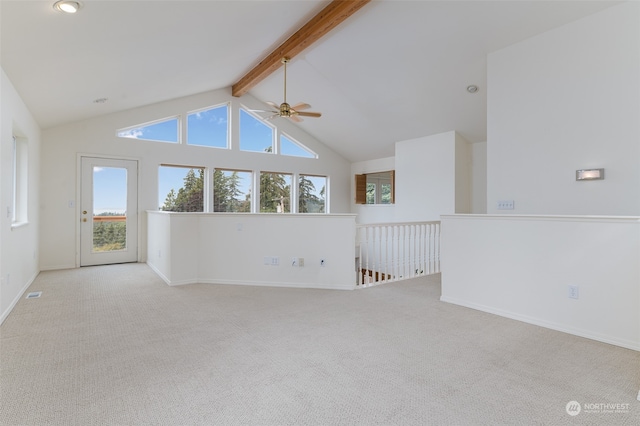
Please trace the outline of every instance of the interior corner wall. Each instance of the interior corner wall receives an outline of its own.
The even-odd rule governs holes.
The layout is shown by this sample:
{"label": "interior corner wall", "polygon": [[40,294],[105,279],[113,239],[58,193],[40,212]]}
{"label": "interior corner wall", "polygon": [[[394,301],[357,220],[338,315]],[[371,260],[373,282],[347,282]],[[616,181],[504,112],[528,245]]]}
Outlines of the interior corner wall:
{"label": "interior corner wall", "polygon": [[[0,253],[0,324],[4,321],[12,309],[39,272],[38,244],[39,238],[39,208],[40,180],[39,169],[41,138],[39,127],[4,71],[0,69],[0,171]],[[27,204],[27,221],[19,226],[12,226],[11,211],[13,207],[13,138],[14,134],[26,141],[27,167]]]}
{"label": "interior corner wall", "polygon": [[[640,64],[640,3],[630,1],[608,8],[603,11],[492,53],[488,57],[488,89],[487,195],[488,213],[497,213],[496,200],[515,200],[515,210],[501,212],[522,214],[597,215],[640,216]],[[576,169],[605,168],[605,180],[579,182],[575,180]]]}
{"label": "interior corner wall", "polygon": [[476,214],[487,214],[487,145],[486,141],[471,144],[472,159],[471,172],[471,213]]}
{"label": "interior corner wall", "polygon": [[278,120],[278,129],[304,144],[318,155],[318,159],[305,158],[240,151],[237,147],[237,132],[232,131],[232,149],[224,149],[122,138],[116,136],[117,130],[180,114],[184,116],[189,112],[231,102],[231,124],[237,127],[238,109],[241,105],[251,109],[261,109],[263,104],[248,94],[238,98],[233,98],[228,88],[180,98],[43,130],[42,161],[41,172],[43,176],[41,202],[41,270],[78,267],[79,238],[79,210],[70,206],[78,206],[79,179],[77,175],[79,155],[139,160],[138,170],[139,251],[138,260],[146,261],[146,210],[158,210],[158,168],[160,164],[259,171],[273,171],[287,173],[303,173],[328,176],[330,184],[328,193],[330,213],[349,213],[350,179],[350,165],[348,161],[308,134],[298,126],[283,120]]}
{"label": "interior corner wall", "polygon": [[440,214],[455,214],[456,190],[456,135],[454,131],[398,142],[395,147],[396,177],[396,220],[401,222],[420,221],[435,221],[440,220]]}
{"label": "interior corner wall", "polygon": [[472,153],[471,146],[468,141],[455,132],[455,213],[462,214],[471,213],[471,201],[472,193],[471,181]]}

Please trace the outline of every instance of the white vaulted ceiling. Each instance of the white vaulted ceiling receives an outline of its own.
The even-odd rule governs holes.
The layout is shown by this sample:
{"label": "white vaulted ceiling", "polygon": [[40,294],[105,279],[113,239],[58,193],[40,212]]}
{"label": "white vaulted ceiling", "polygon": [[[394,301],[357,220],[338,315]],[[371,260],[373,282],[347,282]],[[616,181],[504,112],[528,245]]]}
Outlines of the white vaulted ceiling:
{"label": "white vaulted ceiling", "polygon": [[[424,1],[374,0],[290,62],[288,69],[288,102],[307,102],[324,115],[320,119],[307,119],[299,126],[353,162],[393,155],[393,142],[455,129],[471,142],[486,141],[486,131],[486,54],[619,3],[612,1]],[[330,2],[314,0],[282,1],[222,1],[84,0],[82,9],[73,16],[54,11],[52,1],[0,1],[0,64],[41,126],[45,128],[201,92],[229,87]],[[248,92],[260,100],[282,102],[282,68]],[[465,90],[472,83],[481,89],[473,95]],[[105,104],[93,103],[97,98],[109,98]]]}

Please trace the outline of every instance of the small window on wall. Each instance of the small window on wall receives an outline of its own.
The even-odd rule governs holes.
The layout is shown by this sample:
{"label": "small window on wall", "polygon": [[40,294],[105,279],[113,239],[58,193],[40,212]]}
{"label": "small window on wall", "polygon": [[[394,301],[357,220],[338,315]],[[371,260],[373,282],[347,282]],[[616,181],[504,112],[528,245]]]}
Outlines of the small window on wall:
{"label": "small window on wall", "polygon": [[227,104],[208,109],[197,111],[187,115],[187,144],[220,148],[228,148],[228,113],[229,109]]}
{"label": "small window on wall", "polygon": [[179,142],[179,122],[178,117],[173,117],[167,119],[122,129],[117,132],[118,137],[164,142],[177,143]]}
{"label": "small window on wall", "polygon": [[323,176],[300,175],[298,183],[298,213],[326,213],[326,188],[327,178]]}
{"label": "small window on wall", "polygon": [[274,128],[268,125],[258,118],[241,108],[240,111],[240,117],[239,146],[240,150],[245,151],[262,152],[273,153]]}
{"label": "small window on wall", "polygon": [[291,191],[292,175],[288,174],[267,172],[260,172],[260,213],[289,213],[291,210]]}
{"label": "small window on wall", "polygon": [[317,155],[307,148],[302,144],[294,140],[286,135],[282,134],[280,138],[280,153],[283,155],[300,157],[307,158],[317,158]]}
{"label": "small window on wall", "polygon": [[161,165],[159,169],[159,202],[164,203],[159,206],[159,210],[178,212],[204,212],[204,168],[167,165]]}
{"label": "small window on wall", "polygon": [[216,169],[214,172],[213,187],[213,206],[214,212],[251,212],[251,192],[252,172],[246,171]]}
{"label": "small window on wall", "polygon": [[395,204],[394,188],[395,182],[395,173],[393,170],[383,172],[355,175],[355,183],[356,191],[355,204]]}
{"label": "small window on wall", "polygon": [[12,197],[11,218],[12,224],[26,223],[28,220],[27,214],[28,198],[28,149],[27,139],[13,135],[12,176]]}

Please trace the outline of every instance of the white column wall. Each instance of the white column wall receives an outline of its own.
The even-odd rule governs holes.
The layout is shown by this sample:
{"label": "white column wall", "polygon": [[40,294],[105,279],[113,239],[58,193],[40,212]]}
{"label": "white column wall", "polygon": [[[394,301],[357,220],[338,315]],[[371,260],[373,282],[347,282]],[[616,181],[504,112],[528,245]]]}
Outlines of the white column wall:
{"label": "white column wall", "polygon": [[[156,210],[163,200],[158,201],[158,168],[160,164],[167,164],[260,171],[272,171],[288,173],[305,173],[329,176],[329,202],[331,213],[347,213],[350,209],[350,166],[348,162],[297,126],[284,120],[278,120],[279,129],[307,146],[319,155],[318,159],[303,158],[261,153],[242,152],[238,150],[237,130],[232,132],[232,150],[121,138],[116,137],[116,130],[123,128],[179,114],[185,116],[187,112],[230,102],[232,114],[231,118],[233,129],[238,129],[238,106],[243,105],[249,108],[262,108],[262,103],[249,95],[238,98],[232,98],[229,90],[220,90],[187,97],[61,126],[43,131],[43,159],[42,163],[43,185],[41,201],[42,214],[41,269],[73,268],[79,266],[79,223],[78,208],[69,208],[69,200],[77,204],[79,193],[78,158],[79,154],[135,159],[139,161],[139,211]],[[139,260],[144,261],[146,257],[146,215],[140,214]]]}
{"label": "white column wall", "polygon": [[441,214],[470,213],[470,148],[468,143],[454,131],[437,134],[396,143],[396,212],[395,219],[402,222],[413,221],[430,221],[439,220]]}
{"label": "white column wall", "polygon": [[[4,71],[0,69],[0,168],[3,172],[0,176],[0,322],[1,324],[39,272],[38,260],[39,218],[40,172],[39,168],[41,144],[40,129]],[[13,181],[12,176],[13,164],[13,134],[27,140],[27,172],[28,176],[27,189],[27,216],[28,222],[18,227],[13,227],[10,213],[13,203]]]}
{"label": "white column wall", "polygon": [[[627,2],[492,53],[488,57],[488,84],[487,209],[489,213],[497,213],[496,200],[515,200],[515,210],[505,213],[538,214],[640,215],[640,2]],[[583,168],[605,168],[605,180],[579,183],[575,179],[575,171]]]}

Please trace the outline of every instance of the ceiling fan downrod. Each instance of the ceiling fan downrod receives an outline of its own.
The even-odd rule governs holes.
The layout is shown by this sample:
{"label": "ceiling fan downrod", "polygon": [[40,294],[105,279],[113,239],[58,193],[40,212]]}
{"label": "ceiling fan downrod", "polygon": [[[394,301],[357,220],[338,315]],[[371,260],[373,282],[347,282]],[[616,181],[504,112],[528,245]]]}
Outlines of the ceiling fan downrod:
{"label": "ceiling fan downrod", "polygon": [[287,102],[286,98],[287,76],[287,64],[290,59],[284,56],[281,61],[284,65],[284,100],[280,107],[280,117],[291,117],[291,110],[290,106]]}

